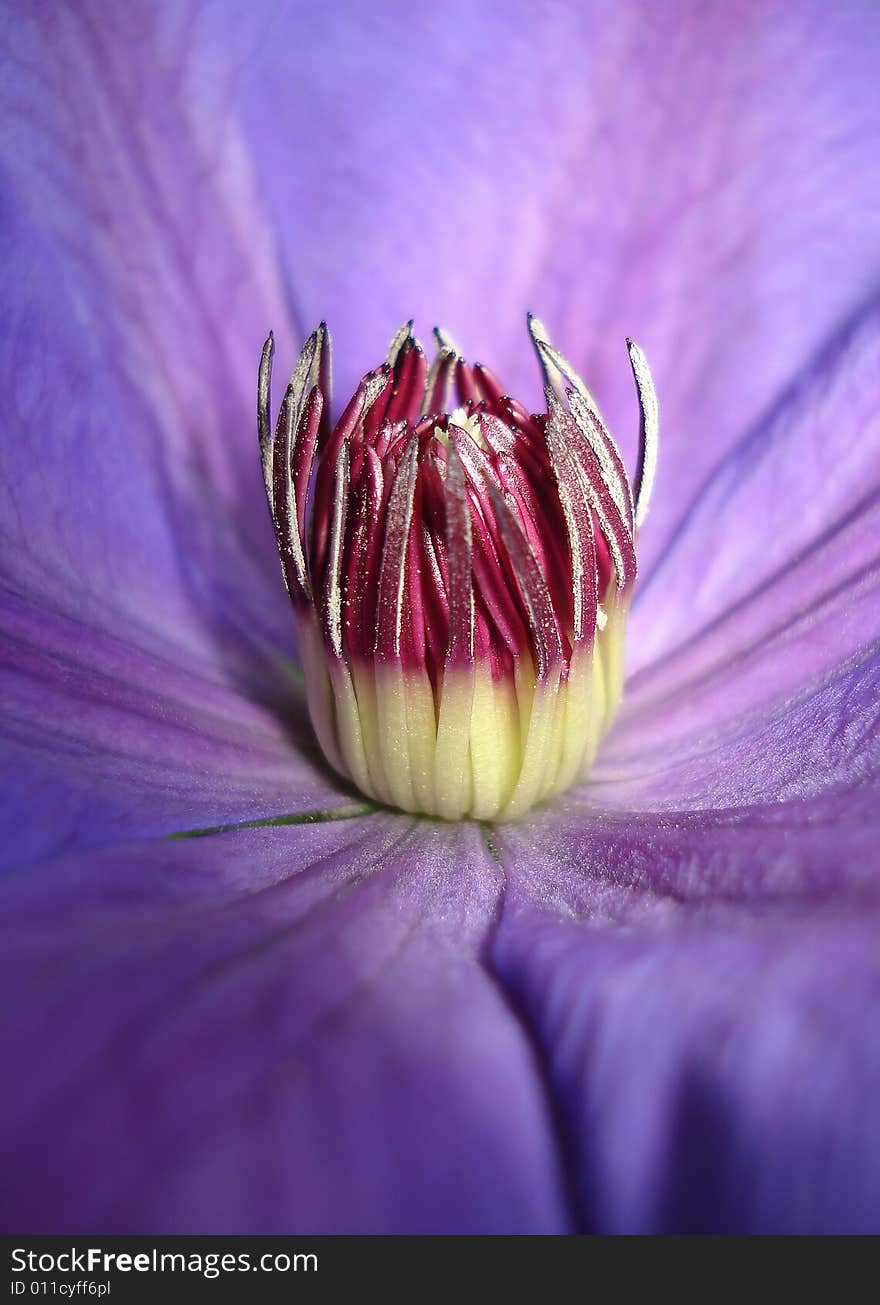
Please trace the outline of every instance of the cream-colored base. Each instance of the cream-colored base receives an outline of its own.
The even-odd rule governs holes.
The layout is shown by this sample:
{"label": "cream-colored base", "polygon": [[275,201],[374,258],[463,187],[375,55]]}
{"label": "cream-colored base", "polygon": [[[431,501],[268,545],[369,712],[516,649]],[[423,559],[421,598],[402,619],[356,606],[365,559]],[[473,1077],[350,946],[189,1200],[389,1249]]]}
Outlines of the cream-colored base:
{"label": "cream-colored base", "polygon": [[310,713],[319,742],[330,764],[369,797],[403,810],[451,819],[512,820],[536,804],[565,790],[588,769],[616,711],[621,691],[626,606],[614,595],[605,626],[591,647],[577,649],[566,680],[556,673],[536,684],[530,659],[525,659],[512,679],[494,680],[487,666],[448,669],[436,703],[428,676],[389,662],[346,664],[328,655],[312,618],[301,621],[301,645]]}

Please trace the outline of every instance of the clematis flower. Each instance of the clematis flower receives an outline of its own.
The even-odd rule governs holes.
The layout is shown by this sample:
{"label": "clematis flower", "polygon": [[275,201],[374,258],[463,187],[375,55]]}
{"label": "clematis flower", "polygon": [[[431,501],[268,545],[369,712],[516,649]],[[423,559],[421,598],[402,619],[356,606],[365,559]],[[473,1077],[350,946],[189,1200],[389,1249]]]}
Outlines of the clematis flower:
{"label": "clematis flower", "polygon": [[[466,5],[21,5],[2,31],[2,257],[2,713],[3,1221],[7,1231],[270,1232],[876,1231],[880,1209],[880,1077],[878,903],[880,388],[877,12],[860,4]],[[632,379],[621,344],[631,334],[649,356],[665,415],[663,452],[627,621],[627,670],[620,710],[588,774],[513,822],[422,818],[378,805],[325,765],[308,720],[307,695],[253,438],[253,360],[271,323],[287,358],[322,317],[335,327],[335,392],[349,396],[401,317],[449,323],[468,357],[484,356],[530,413],[540,409],[520,324],[536,306],[597,399],[627,467],[635,467]]]}

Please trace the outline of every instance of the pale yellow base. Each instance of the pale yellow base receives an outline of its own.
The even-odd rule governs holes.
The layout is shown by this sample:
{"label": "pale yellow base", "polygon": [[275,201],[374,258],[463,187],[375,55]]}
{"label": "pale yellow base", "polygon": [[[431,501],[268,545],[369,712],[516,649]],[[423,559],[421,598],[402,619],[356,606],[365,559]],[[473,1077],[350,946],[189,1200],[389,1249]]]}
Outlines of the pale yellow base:
{"label": "pale yellow base", "polygon": [[512,679],[494,681],[487,667],[447,670],[436,705],[428,674],[403,670],[396,662],[348,665],[328,658],[313,620],[301,622],[301,645],[310,713],[319,742],[330,764],[369,797],[404,810],[448,819],[513,820],[540,802],[565,790],[588,769],[615,713],[622,687],[625,604],[617,603],[607,611],[607,623],[590,648],[579,648],[564,682],[557,673],[536,684],[530,659],[520,666]]}

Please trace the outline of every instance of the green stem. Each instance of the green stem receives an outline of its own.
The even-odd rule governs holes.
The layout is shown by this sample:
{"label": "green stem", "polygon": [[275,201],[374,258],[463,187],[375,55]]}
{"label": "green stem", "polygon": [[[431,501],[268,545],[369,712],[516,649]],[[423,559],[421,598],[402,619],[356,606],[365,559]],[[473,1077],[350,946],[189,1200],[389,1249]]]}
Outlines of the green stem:
{"label": "green stem", "polygon": [[247,829],[280,826],[322,823],[351,819],[374,813],[378,809],[374,804],[368,803],[337,809],[308,811],[260,819],[181,831],[166,835],[167,839],[178,839],[195,838]]}

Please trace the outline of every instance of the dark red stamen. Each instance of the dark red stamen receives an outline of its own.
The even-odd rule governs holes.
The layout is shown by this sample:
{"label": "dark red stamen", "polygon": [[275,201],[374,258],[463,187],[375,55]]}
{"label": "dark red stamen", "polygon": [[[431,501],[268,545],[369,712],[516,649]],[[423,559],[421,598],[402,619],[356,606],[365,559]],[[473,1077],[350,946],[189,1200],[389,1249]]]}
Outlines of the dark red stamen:
{"label": "dark red stamen", "polygon": [[[278,542],[289,590],[295,603],[314,603],[329,651],[340,657],[396,659],[426,667],[436,689],[445,665],[467,663],[474,656],[486,656],[497,673],[507,672],[522,655],[531,655],[539,677],[566,666],[575,646],[596,636],[599,609],[613,574],[619,587],[628,587],[635,575],[633,496],[620,455],[586,390],[568,391],[569,408],[548,388],[548,414],[535,417],[507,394],[490,368],[465,364],[442,335],[431,369],[408,324],[396,335],[387,364],[366,376],[331,431],[321,381],[328,369],[327,333],[321,327],[308,342],[281,406],[274,436],[269,435],[269,387],[273,347],[270,337],[262,354],[258,390],[258,429]],[[453,379],[462,414],[451,417],[443,408]]]}

